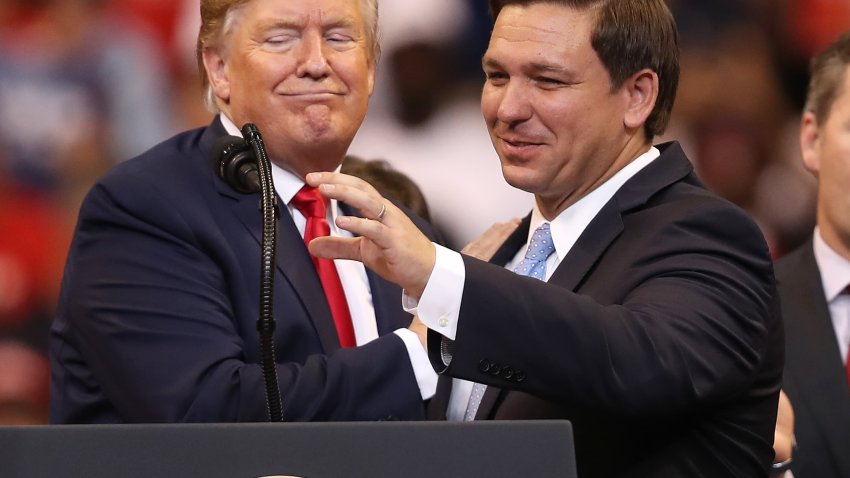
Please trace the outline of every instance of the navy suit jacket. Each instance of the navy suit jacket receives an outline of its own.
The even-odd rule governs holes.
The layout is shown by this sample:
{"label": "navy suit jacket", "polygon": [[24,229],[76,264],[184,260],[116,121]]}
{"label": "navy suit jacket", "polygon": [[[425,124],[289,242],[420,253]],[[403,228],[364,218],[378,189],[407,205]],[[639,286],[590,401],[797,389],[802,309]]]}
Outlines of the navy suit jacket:
{"label": "navy suit jacket", "polygon": [[[488,263],[464,256],[466,276],[456,338],[452,343],[431,332],[429,348],[433,365],[449,375],[490,385],[478,410],[477,419],[525,419],[566,418],[573,422],[577,468],[580,477],[764,477],[773,458],[772,441],[782,369],[782,331],[771,261],[760,230],[742,211],[705,190],[694,175],[691,164],[676,143],[658,146],[662,155],[629,180],[599,212],[546,283],[512,273],[503,267],[525,243],[529,228],[528,217]],[[443,418],[451,382],[441,377],[437,393],[429,405],[429,418]],[[446,368],[439,345],[453,348],[453,357]]]}
{"label": "navy suit jacket", "polygon": [[[84,202],[66,266],[59,306],[49,339],[52,368],[50,420],[56,423],[267,421],[268,417],[258,339],[261,221],[258,195],[237,194],[215,175],[210,156],[212,146],[225,132],[217,118],[210,127],[185,132],[114,168],[94,186]],[[285,421],[416,419],[424,417],[423,403],[404,342],[391,331],[408,326],[412,318],[401,309],[401,290],[367,270],[380,338],[358,348],[341,349],[321,284],[302,239],[289,214],[283,213],[280,220],[274,306],[277,371]],[[416,224],[430,235],[428,225],[415,218]]]}
{"label": "navy suit jacket", "polygon": [[798,447],[793,457],[792,470],[796,478],[850,478],[850,390],[823,288],[820,272],[813,251],[813,241],[809,241],[777,262],[776,271],[786,331],[786,359],[783,386],[795,411],[795,435]]}

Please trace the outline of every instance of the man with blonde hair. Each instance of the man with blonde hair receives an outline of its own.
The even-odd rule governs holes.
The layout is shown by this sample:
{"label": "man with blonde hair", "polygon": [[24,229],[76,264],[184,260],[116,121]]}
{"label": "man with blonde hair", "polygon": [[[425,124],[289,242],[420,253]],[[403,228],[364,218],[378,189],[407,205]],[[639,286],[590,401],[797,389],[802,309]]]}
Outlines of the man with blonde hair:
{"label": "man with blonde hair", "polygon": [[[343,213],[336,201],[325,202],[303,179],[310,172],[337,170],[365,114],[378,59],[376,0],[202,0],[198,53],[208,104],[219,113],[210,126],[185,132],[116,167],[96,184],[85,201],[66,269],[58,312],[51,332],[52,388],[51,419],[55,423],[259,421],[268,419],[257,331],[261,226],[257,195],[237,193],[216,175],[210,158],[217,140],[224,135],[239,135],[242,124],[255,123],[264,136],[281,211],[273,310],[277,326],[273,336],[284,421],[418,419],[424,417],[423,400],[434,394],[436,379],[423,346],[424,328],[413,324],[398,302],[402,290],[354,262],[311,259],[304,241],[321,234],[349,234],[335,229],[334,218]],[[431,238],[433,232],[420,218],[410,217]]]}

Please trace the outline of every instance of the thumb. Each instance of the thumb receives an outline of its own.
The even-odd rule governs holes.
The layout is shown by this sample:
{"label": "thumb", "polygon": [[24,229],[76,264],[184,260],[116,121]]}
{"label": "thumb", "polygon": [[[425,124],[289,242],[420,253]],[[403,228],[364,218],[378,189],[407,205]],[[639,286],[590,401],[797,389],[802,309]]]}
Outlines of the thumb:
{"label": "thumb", "polygon": [[360,237],[354,238],[347,238],[331,236],[314,238],[309,244],[308,248],[311,254],[319,258],[332,259],[345,259],[354,260],[362,262],[360,250]]}

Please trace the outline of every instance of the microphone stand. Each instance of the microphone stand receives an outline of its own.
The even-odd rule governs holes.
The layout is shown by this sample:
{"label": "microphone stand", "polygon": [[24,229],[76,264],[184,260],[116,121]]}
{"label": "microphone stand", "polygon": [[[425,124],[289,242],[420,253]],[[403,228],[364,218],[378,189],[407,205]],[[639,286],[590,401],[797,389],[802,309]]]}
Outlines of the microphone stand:
{"label": "microphone stand", "polygon": [[241,130],[244,138],[253,150],[257,163],[260,181],[261,207],[263,224],[261,258],[260,297],[260,312],[257,325],[260,337],[261,362],[266,391],[269,420],[273,422],[283,422],[281,396],[279,389],[273,340],[275,325],[273,311],[274,273],[276,262],[275,258],[279,211],[272,178],[270,161],[267,155],[261,135],[257,127],[251,123],[246,123]]}

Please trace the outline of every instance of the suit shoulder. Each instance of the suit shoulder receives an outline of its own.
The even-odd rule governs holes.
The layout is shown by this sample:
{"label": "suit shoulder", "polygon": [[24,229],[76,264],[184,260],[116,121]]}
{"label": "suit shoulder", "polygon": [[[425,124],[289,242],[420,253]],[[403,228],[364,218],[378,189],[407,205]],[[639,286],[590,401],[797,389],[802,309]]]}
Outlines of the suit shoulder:
{"label": "suit shoulder", "polygon": [[119,163],[109,170],[97,183],[106,186],[116,185],[133,186],[127,182],[136,183],[140,181],[144,183],[151,181],[160,181],[176,175],[176,171],[192,166],[196,166],[194,159],[201,155],[200,140],[205,128],[198,128],[180,133],[154,146],[145,152],[135,157]]}
{"label": "suit shoulder", "polygon": [[197,204],[210,194],[203,192],[204,188],[212,188],[213,169],[204,167],[208,164],[200,147],[200,139],[204,128],[181,133],[157,145],[138,156],[116,165],[93,186],[84,199],[80,211],[80,220],[105,220],[122,216],[143,217],[147,218],[172,216],[180,210],[200,211],[204,206]]}
{"label": "suit shoulder", "polygon": [[676,183],[660,191],[649,199],[643,211],[673,225],[687,225],[699,228],[704,234],[718,235],[736,242],[746,238],[756,238],[767,254],[767,244],[761,229],[751,215],[740,207],[704,188],[694,177]]}

